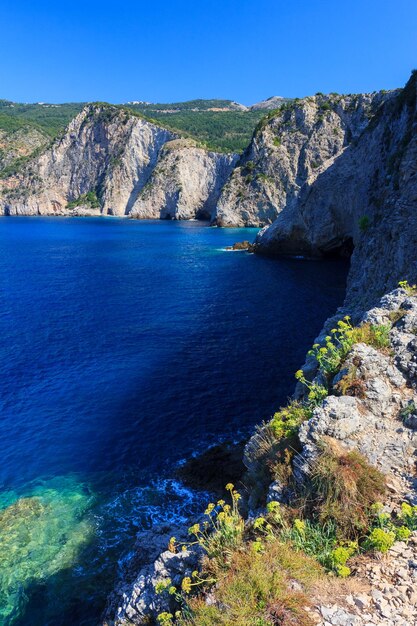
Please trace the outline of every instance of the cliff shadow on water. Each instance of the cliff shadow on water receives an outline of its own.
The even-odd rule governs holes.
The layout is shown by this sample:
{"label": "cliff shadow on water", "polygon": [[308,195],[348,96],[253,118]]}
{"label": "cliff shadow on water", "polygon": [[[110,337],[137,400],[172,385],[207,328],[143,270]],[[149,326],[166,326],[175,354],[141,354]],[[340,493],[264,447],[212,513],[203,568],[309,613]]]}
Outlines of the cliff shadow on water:
{"label": "cliff shadow on water", "polygon": [[[51,521],[65,490],[55,483],[56,495],[45,501],[46,482],[37,494],[41,511],[33,517],[52,535],[32,558],[40,571],[21,576],[22,612],[21,625],[29,614],[33,625],[95,624],[117,572],[117,559],[128,553],[139,530],[174,519],[182,521],[204,508],[200,498],[172,480],[179,461],[222,440],[247,437],[256,423],[268,418],[293,391],[293,374],[325,319],[343,300],[347,263],[343,261],[272,260],[243,252],[230,253],[223,250],[244,235],[241,230],[213,229],[195,222],[142,223],[115,219],[70,220],[7,218],[2,223],[0,268],[6,286],[1,303],[10,320],[0,356],[8,365],[2,385],[10,437],[0,439],[3,453],[2,481],[27,497],[33,495],[29,483],[43,476],[74,476],[76,497],[67,499],[68,526],[59,532]],[[62,565],[53,570],[38,565],[52,560],[45,549],[52,544]],[[73,515],[75,501],[86,506]],[[71,558],[63,558],[71,544]],[[78,532],[86,523],[89,532]]]}

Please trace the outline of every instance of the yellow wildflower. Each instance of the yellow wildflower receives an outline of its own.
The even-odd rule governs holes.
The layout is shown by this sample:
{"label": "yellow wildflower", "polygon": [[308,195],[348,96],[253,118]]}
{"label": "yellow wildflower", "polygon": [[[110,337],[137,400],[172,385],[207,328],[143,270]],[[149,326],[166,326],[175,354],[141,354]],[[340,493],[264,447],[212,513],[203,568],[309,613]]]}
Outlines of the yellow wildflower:
{"label": "yellow wildflower", "polygon": [[182,590],[184,593],[188,593],[190,592],[192,587],[191,578],[189,577],[185,577],[182,581],[181,586]]}

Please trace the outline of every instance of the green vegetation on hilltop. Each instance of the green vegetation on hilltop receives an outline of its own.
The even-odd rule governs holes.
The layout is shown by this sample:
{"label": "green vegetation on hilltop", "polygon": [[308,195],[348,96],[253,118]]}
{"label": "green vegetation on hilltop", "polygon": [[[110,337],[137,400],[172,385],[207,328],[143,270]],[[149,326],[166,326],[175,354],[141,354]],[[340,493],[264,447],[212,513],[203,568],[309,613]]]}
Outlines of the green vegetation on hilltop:
{"label": "green vegetation on hilltop", "polygon": [[158,111],[192,111],[198,109],[199,111],[203,111],[215,108],[221,108],[230,110],[239,108],[239,105],[230,100],[220,99],[195,99],[183,102],[167,103],[149,103],[145,102],[133,103],[127,103],[127,106],[143,111],[153,112]]}
{"label": "green vegetation on hilltop", "polygon": [[[146,103],[118,105],[118,107],[150,120],[183,136],[192,138],[208,149],[225,152],[242,152],[248,145],[256,125],[265,114],[263,110],[253,111],[240,110],[229,100],[193,100],[183,103],[150,104]],[[31,104],[15,103],[5,100],[0,100],[0,129],[11,132],[27,127],[35,128],[53,139],[61,133],[67,125],[82,109],[85,103],[47,104]],[[213,111],[212,108],[225,109],[224,111]]]}
{"label": "green vegetation on hilltop", "polygon": [[259,121],[264,115],[264,111],[194,111],[185,109],[176,113],[169,114],[156,111],[148,111],[137,106],[128,106],[132,111],[140,113],[155,122],[181,135],[195,139],[205,147],[216,151],[227,152],[241,152],[248,146],[255,128]]}
{"label": "green vegetation on hilltop", "polygon": [[31,126],[43,131],[50,137],[53,138],[59,134],[75,116],[82,110],[84,103],[47,104],[40,104],[36,103],[32,104],[15,103],[5,100],[0,100],[0,128],[9,132],[25,126]]}

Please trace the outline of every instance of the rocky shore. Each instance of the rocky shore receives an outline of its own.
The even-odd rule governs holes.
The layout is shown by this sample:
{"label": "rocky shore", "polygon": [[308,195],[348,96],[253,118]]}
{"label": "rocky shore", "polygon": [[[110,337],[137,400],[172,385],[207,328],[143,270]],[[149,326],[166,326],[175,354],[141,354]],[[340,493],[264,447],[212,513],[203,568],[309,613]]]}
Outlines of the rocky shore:
{"label": "rocky shore", "polygon": [[[402,502],[417,504],[416,464],[417,460],[417,295],[411,294],[409,289],[399,288],[383,297],[376,307],[361,313],[359,323],[389,328],[389,348],[380,350],[364,343],[355,344],[332,382],[329,394],[315,410],[312,417],[301,425],[299,436],[302,448],[293,460],[295,477],[300,483],[307,482],[322,440],[333,440],[345,450],[357,450],[386,477],[387,491],[384,510],[392,514],[398,511]],[[417,622],[417,597],[415,591],[417,572],[417,534],[415,531],[406,542],[396,542],[385,555],[371,553],[352,558],[350,583],[333,597],[322,584],[313,596],[307,613],[314,622],[325,626],[415,626]],[[188,550],[177,553],[164,550],[154,562],[141,570],[130,588],[125,590],[122,602],[108,624],[144,624],[149,617],[155,619],[161,612],[175,611],[175,599],[154,592],[158,585],[169,579],[177,586],[198,567],[202,554],[200,550]],[[288,503],[288,496],[283,485],[275,480],[266,488],[268,501]],[[260,430],[246,447],[244,459],[249,470],[253,470],[254,449],[259,449],[263,438]],[[262,507],[249,511],[248,524],[257,516],[267,514]],[[306,372],[313,367],[311,355],[303,368]],[[328,331],[326,327],[316,341],[321,344]],[[347,383],[344,393],[339,390],[342,379]],[[215,601],[216,588],[206,601]],[[319,371],[313,381],[319,383],[322,375]],[[174,530],[181,539],[181,529]],[[344,310],[339,313],[339,318],[347,314]],[[354,367],[354,379],[349,380]],[[358,310],[351,313],[360,316]],[[167,540],[169,532],[162,539]]]}

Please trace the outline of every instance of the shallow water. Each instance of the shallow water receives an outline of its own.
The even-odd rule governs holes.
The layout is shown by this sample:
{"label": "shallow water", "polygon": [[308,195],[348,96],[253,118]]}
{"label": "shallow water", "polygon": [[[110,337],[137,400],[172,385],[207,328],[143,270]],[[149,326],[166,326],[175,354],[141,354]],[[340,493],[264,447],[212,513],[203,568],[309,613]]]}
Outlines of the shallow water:
{"label": "shallow water", "polygon": [[136,531],[164,520],[184,519],[202,505],[200,498],[172,480],[175,465],[188,455],[224,438],[239,438],[281,405],[293,390],[293,375],[326,317],[343,301],[346,263],[267,259],[244,253],[225,253],[224,247],[236,241],[255,237],[255,229],[214,229],[197,222],[143,222],[117,219],[1,218],[0,223],[0,311],[2,323],[0,350],[0,395],[2,426],[0,433],[0,560],[0,624],[68,625],[97,623],[119,559],[130,547]]}

